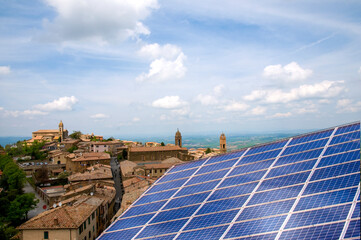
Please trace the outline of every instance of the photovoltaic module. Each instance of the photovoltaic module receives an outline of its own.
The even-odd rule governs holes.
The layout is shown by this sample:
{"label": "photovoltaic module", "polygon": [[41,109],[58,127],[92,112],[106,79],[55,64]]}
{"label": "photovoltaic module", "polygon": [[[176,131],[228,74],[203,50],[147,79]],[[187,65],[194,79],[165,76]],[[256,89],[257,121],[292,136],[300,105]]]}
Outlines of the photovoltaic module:
{"label": "photovoltaic module", "polygon": [[159,179],[113,223],[106,229],[98,239],[102,240],[121,239],[168,239],[337,239],[360,239],[360,123],[358,122],[298,136],[229,153],[175,166],[169,170]]}

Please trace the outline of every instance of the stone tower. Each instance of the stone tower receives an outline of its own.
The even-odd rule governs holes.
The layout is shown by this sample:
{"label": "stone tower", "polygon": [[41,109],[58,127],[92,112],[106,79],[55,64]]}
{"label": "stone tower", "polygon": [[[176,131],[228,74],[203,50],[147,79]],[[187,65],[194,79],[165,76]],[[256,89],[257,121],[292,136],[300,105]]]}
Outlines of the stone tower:
{"label": "stone tower", "polygon": [[63,141],[64,139],[64,127],[62,121],[60,121],[59,126],[59,137],[60,141]]}
{"label": "stone tower", "polygon": [[182,147],[182,137],[180,132],[178,128],[177,131],[175,135],[175,145],[181,147]]}
{"label": "stone tower", "polygon": [[227,152],[226,145],[226,137],[224,133],[222,133],[220,137],[220,151],[221,153],[225,153]]}

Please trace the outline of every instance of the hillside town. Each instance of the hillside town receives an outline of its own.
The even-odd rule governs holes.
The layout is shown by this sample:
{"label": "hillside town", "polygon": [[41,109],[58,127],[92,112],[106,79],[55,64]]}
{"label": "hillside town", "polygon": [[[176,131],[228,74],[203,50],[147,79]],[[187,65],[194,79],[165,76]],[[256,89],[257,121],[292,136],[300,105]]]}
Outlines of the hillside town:
{"label": "hillside town", "polygon": [[74,131],[71,135],[65,128],[61,120],[57,129],[33,131],[31,139],[1,148],[0,154],[13,157],[12,159],[26,176],[25,192],[32,192],[37,199],[36,204],[17,228],[17,233],[12,239],[49,239],[49,235],[53,239],[94,239],[98,236],[140,196],[153,183],[169,169],[176,165],[227,152],[225,133],[220,134],[220,149],[201,148],[197,149],[188,149],[183,146],[181,133],[178,129],[175,134],[174,144],[168,144],[153,142],[140,143],[140,142],[110,138],[106,140],[103,136],[91,134],[84,134],[79,131]]}

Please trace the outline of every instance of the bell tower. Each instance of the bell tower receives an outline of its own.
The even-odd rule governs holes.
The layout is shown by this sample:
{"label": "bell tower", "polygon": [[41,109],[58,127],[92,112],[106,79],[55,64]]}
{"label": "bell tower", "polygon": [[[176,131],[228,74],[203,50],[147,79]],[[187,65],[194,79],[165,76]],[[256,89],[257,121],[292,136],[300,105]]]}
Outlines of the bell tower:
{"label": "bell tower", "polygon": [[182,137],[180,132],[178,128],[177,131],[175,135],[175,145],[181,147],[182,147]]}
{"label": "bell tower", "polygon": [[59,137],[60,141],[63,141],[64,139],[64,127],[62,121],[60,121],[59,126]]}
{"label": "bell tower", "polygon": [[220,151],[221,153],[225,153],[227,152],[226,143],[226,137],[224,133],[222,133],[220,137]]}

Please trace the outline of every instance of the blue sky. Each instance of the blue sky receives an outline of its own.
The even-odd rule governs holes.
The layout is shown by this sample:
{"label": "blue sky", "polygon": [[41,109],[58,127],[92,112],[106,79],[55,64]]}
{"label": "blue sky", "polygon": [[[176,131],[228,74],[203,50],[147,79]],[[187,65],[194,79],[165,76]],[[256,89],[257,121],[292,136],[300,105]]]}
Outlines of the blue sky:
{"label": "blue sky", "polygon": [[15,1],[0,0],[0,136],[28,136],[35,130],[56,128],[61,119],[70,132],[75,130],[109,136],[154,135],[173,134],[178,127],[185,134],[232,132],[236,133],[287,131],[298,129],[317,129],[360,120],[361,116],[361,5],[360,1],[215,1],[107,0],[102,1],[90,0],[75,1],[69,0]]}

